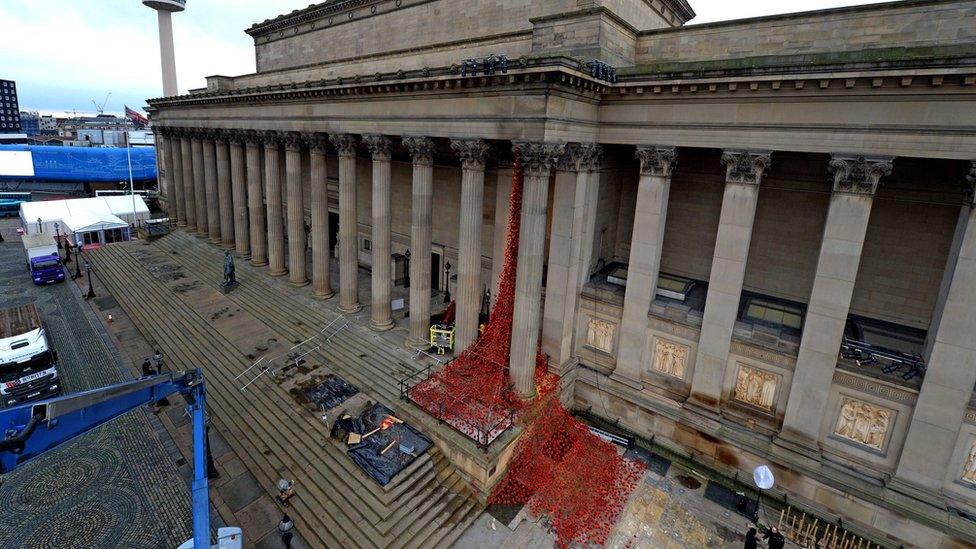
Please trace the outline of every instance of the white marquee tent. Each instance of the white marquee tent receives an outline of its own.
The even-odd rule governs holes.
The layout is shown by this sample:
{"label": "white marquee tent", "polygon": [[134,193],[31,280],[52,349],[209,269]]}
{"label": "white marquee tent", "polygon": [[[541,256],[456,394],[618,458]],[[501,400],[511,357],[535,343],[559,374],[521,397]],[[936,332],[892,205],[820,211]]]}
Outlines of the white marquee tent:
{"label": "white marquee tent", "polygon": [[70,221],[73,227],[96,224],[102,222],[112,225],[106,228],[117,228],[120,222],[122,227],[150,220],[150,211],[141,196],[122,195],[124,196],[101,196],[90,198],[46,201],[25,202],[20,205],[20,217],[23,227],[28,234],[35,234],[39,232],[55,234],[55,223],[59,224],[60,230],[67,232],[66,225]]}

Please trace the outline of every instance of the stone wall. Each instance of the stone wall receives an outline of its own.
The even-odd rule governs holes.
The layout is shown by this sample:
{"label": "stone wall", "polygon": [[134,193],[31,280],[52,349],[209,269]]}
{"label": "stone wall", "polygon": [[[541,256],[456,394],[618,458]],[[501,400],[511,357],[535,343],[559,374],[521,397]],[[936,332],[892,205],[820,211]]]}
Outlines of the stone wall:
{"label": "stone wall", "polygon": [[[672,179],[661,262],[662,271],[705,281],[709,279],[724,189],[724,171],[721,166],[719,150],[683,150],[679,152],[678,164]],[[628,239],[631,230],[627,229]]]}
{"label": "stone wall", "polygon": [[907,47],[953,46],[976,43],[976,26],[972,22],[976,12],[976,0],[950,0],[946,1],[913,1],[881,4],[874,8],[864,6],[708,24],[673,30],[652,31],[638,37],[636,64],[695,62],[726,59],[733,60],[757,56],[802,55],[828,51],[833,54],[876,48],[880,45]]}
{"label": "stone wall", "polygon": [[946,170],[948,163],[903,159],[895,161],[895,170],[879,189],[873,204],[851,305],[851,312],[924,329],[928,328],[938,296],[940,283],[959,213],[958,176]]}
{"label": "stone wall", "polygon": [[[680,25],[690,13],[678,14],[670,5],[683,3],[660,0],[512,0],[489,2],[471,2],[464,0],[405,0],[398,2],[380,1],[368,6],[343,9],[295,23],[284,21],[273,29],[253,28],[258,73],[291,68],[414,50],[410,55],[437,45],[462,46],[463,42],[482,41],[489,37],[533,32],[532,20],[556,15],[574,18],[572,13],[597,14],[589,19],[603,24],[585,25],[588,30],[558,30],[554,33],[586,46],[601,45],[608,41],[614,42],[612,49],[628,52],[624,59],[631,64],[636,40],[635,31]],[[547,43],[556,35],[549,33],[539,43]],[[501,51],[513,55],[512,48],[502,47]],[[623,41],[613,34],[627,35]],[[390,41],[389,36],[396,36],[398,40]]]}

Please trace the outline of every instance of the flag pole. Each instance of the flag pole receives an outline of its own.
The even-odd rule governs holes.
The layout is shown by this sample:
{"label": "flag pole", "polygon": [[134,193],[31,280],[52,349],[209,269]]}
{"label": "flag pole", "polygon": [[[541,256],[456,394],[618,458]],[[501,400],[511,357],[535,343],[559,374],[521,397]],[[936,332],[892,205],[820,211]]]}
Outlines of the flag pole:
{"label": "flag pole", "polygon": [[[134,190],[134,185],[132,172],[130,135],[129,131],[125,131],[126,141],[127,157],[128,165],[128,169],[130,188],[130,192],[132,204],[132,228],[135,229],[136,223],[136,204]],[[132,234],[130,231],[129,239],[132,240]]]}

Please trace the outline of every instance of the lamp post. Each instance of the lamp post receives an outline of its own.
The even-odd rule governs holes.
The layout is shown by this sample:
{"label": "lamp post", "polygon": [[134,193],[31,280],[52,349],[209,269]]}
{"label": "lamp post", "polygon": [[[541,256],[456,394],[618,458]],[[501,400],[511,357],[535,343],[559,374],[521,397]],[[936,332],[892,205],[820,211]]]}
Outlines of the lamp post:
{"label": "lamp post", "polygon": [[88,291],[85,298],[92,298],[96,297],[93,287],[93,281],[91,275],[91,271],[92,269],[90,264],[86,262],[86,273],[88,276],[88,283],[89,281]]}
{"label": "lamp post", "polygon": [[754,481],[758,489],[756,503],[755,519],[758,523],[760,512],[761,497],[763,490],[771,489],[774,485],[775,480],[772,472],[767,465],[760,465],[754,469],[753,476]]}
{"label": "lamp post", "polygon": [[73,280],[78,280],[76,279],[82,278],[81,267],[82,258],[81,257],[81,253],[79,250],[77,262],[75,262],[76,268],[75,272],[72,277]]}
{"label": "lamp post", "polygon": [[445,295],[443,303],[447,304],[451,302],[450,285],[450,277],[451,265],[448,260],[445,264],[445,274],[446,272],[445,281]]}
{"label": "lamp post", "polygon": [[63,249],[63,246],[60,238],[59,227],[59,223],[55,221],[54,225],[56,234],[55,233],[56,242],[58,249]]}
{"label": "lamp post", "polygon": [[38,229],[38,233],[42,233],[43,232],[42,225],[42,218],[39,217],[37,220]]}
{"label": "lamp post", "polygon": [[410,288],[410,263],[411,253],[409,249],[407,249],[404,254],[406,259],[405,264],[405,279],[404,288]]}

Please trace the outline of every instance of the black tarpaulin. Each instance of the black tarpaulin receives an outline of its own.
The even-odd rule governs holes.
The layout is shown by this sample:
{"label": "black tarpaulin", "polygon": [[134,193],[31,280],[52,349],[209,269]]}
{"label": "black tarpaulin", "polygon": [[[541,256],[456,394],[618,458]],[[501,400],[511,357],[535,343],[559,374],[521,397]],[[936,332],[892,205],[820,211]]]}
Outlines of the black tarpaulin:
{"label": "black tarpaulin", "polygon": [[347,382],[342,378],[333,374],[328,374],[322,382],[305,392],[305,394],[309,401],[315,404],[324,410],[328,410],[337,406],[358,393],[358,389]]}
{"label": "black tarpaulin", "polygon": [[[420,432],[405,423],[394,423],[393,425],[366,438],[360,443],[350,447],[347,453],[354,462],[382,486],[386,485],[401,471],[431,447],[432,441]],[[363,412],[361,418],[364,434],[380,427],[384,419],[393,416],[393,412],[381,404],[377,404]],[[401,446],[412,448],[412,453],[406,453],[401,450]],[[379,454],[392,442],[393,446],[385,454]]]}

